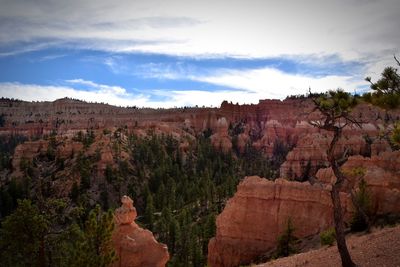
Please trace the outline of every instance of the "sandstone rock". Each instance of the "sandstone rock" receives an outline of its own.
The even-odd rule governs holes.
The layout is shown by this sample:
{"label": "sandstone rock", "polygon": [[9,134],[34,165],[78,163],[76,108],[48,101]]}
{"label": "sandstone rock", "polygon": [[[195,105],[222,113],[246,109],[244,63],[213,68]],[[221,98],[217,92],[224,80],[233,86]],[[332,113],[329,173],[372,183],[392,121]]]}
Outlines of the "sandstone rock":
{"label": "sandstone rock", "polygon": [[[286,160],[282,165],[280,169],[280,176],[286,178],[296,178],[301,177],[307,172],[308,177],[313,176],[320,167],[328,166],[328,162],[326,152],[329,146],[332,137],[331,134],[324,131],[312,133],[303,134],[298,137],[298,141],[295,148],[287,154]],[[346,151],[348,155],[366,155],[369,153],[368,149],[368,145],[358,130],[346,129],[342,137],[338,142],[335,151],[336,158],[341,158]]]}
{"label": "sandstone rock", "polygon": [[[238,266],[242,264],[248,264],[255,260],[258,256],[276,247],[278,234],[282,233],[288,219],[290,217],[296,229],[295,235],[300,238],[316,234],[333,225],[332,205],[329,191],[313,186],[308,183],[290,182],[281,178],[274,182],[255,176],[244,178],[239,185],[236,194],[228,202],[224,210],[217,218],[216,222],[217,228],[216,237],[210,240],[208,247],[208,262],[210,266]],[[344,209],[346,213],[345,217],[349,219],[351,206],[349,196],[343,193],[341,196]]]}
{"label": "sandstone rock", "polygon": [[70,158],[76,153],[80,152],[83,148],[83,144],[80,142],[76,142],[69,140],[68,140],[62,144],[57,146],[57,157],[59,157],[61,159],[65,159]]}
{"label": "sandstone rock", "polygon": [[[365,180],[372,195],[373,207],[373,212],[377,214],[394,213],[400,213],[400,190],[400,151],[391,152],[387,151],[371,157],[371,158],[359,156],[355,156],[349,157],[348,161],[342,166],[342,171],[346,174],[347,180],[344,185],[343,191],[356,190],[359,181],[362,177]],[[316,175],[317,179],[324,183],[332,183],[336,181],[331,168],[325,168],[319,170]]]}
{"label": "sandstone rock", "polygon": [[163,267],[169,259],[168,249],[166,245],[157,242],[151,232],[145,229],[140,228],[134,221],[137,215],[136,210],[133,205],[133,201],[127,196],[123,196],[121,200],[122,206],[115,211],[115,219],[116,229],[114,230],[113,237],[114,246],[119,260],[112,265],[115,267]]}
{"label": "sandstone rock", "polygon": [[39,155],[39,153],[44,152],[46,151],[48,146],[48,142],[44,140],[40,140],[38,141],[28,141],[21,144],[16,147],[14,153],[12,161],[12,166],[14,171],[13,176],[17,177],[22,175],[21,169],[20,171],[21,160],[24,159],[31,161],[35,156]]}
{"label": "sandstone rock", "polygon": [[232,144],[231,139],[228,133],[228,123],[225,117],[223,117],[218,119],[215,125],[215,133],[210,137],[212,145],[216,148],[220,149],[224,152],[229,152],[232,148]]}

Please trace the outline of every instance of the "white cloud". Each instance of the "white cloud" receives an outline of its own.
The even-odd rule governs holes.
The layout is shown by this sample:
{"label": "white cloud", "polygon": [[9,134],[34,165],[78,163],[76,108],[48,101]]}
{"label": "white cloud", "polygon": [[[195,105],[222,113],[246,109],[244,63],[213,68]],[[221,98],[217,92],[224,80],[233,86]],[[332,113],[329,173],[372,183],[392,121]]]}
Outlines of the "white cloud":
{"label": "white cloud", "polygon": [[[340,60],[358,62],[365,65],[364,72],[353,74],[359,78],[356,83],[354,77],[342,76],[311,77],[287,74],[268,68],[249,70],[220,70],[213,74],[201,75],[187,70],[177,71],[176,67],[163,69],[155,63],[142,66],[142,77],[165,79],[187,79],[246,90],[240,93],[228,91],[211,93],[202,91],[175,91],[166,96],[171,102],[158,102],[160,106],[217,104],[223,99],[241,102],[256,102],[260,98],[282,98],[289,94],[304,94],[310,85],[315,92],[340,87],[352,92],[364,84],[360,78],[370,75],[376,81],[384,66],[395,63],[391,56],[399,53],[400,34],[396,34],[400,26],[398,15],[400,11],[398,0],[339,0],[335,1],[307,0],[303,1],[293,0],[264,0],[244,1],[240,0],[218,1],[205,0],[201,1],[157,0],[138,1],[124,0],[99,0],[95,2],[88,0],[55,1],[49,0],[29,1],[1,0],[0,19],[0,57],[8,56],[56,47],[99,50],[113,52],[112,56],[103,62],[115,73],[130,71],[118,64],[119,53],[157,53],[200,58],[204,57],[273,58],[296,58],[316,60],[336,54]],[[93,84],[80,80],[73,80],[68,82],[74,88],[80,85],[92,90],[77,90],[78,95],[88,100],[97,99],[106,102],[125,105],[130,97],[140,105],[154,106],[157,102],[149,100],[154,93],[133,97],[123,87]],[[57,95],[56,90],[47,89]],[[199,103],[198,99],[204,99],[204,103]]]}
{"label": "white cloud", "polygon": [[116,1],[100,0],[95,2],[78,0],[64,1],[54,1],[44,0],[31,2],[10,0],[3,0],[0,12],[0,43],[6,44],[42,40],[57,40],[84,48],[97,49],[115,52],[144,52],[201,57],[208,56],[269,57],[292,55],[324,55],[337,54],[344,59],[359,59],[368,54],[381,54],[386,51],[397,52],[400,36],[396,33],[400,27],[398,0],[367,1],[361,0],[345,0],[331,1],[309,0],[304,1],[292,0],[279,1],[265,0],[243,1],[238,0],[220,1],[182,1],[174,0],[170,1],[158,0],[138,1],[122,0]]}
{"label": "white cloud", "polygon": [[[227,89],[207,91],[194,89],[180,90],[160,90],[140,91],[136,94],[119,86],[105,85],[81,79],[66,80],[72,86],[49,86],[32,84],[10,83],[0,83],[0,95],[4,97],[15,98],[30,101],[52,101],[65,97],[71,97],[90,102],[102,102],[120,106],[130,106],[164,108],[202,105],[218,107],[225,100],[243,104],[258,103],[259,99],[273,98],[284,99],[287,95],[302,94],[307,94],[309,86],[315,92],[322,92],[330,89],[342,88],[349,92],[353,92],[362,85],[366,85],[366,82],[354,82],[352,78],[347,76],[340,76],[312,77],[288,74],[275,69],[267,68],[246,70],[219,70],[211,75],[197,76],[193,74],[187,74],[184,78],[195,81],[204,82],[221,87],[227,87]],[[182,79],[181,74],[170,73],[163,78],[170,79]],[[155,68],[157,74],[159,71]]]}
{"label": "white cloud", "polygon": [[321,77],[312,77],[285,73],[276,69],[268,68],[259,68],[261,69],[239,70],[221,70],[217,73],[215,75],[198,77],[194,76],[190,78],[199,81],[233,88],[242,89],[252,92],[258,95],[260,99],[267,98],[277,98],[282,99],[289,95],[306,94],[309,88],[311,88],[313,92],[324,92],[331,89],[341,88],[349,92],[355,92],[359,88],[367,84],[363,81],[354,81],[352,76],[341,76],[333,75]]}
{"label": "white cloud", "polygon": [[[148,93],[136,94],[127,93],[124,96],[112,91],[104,91],[100,89],[96,91],[87,91],[64,86],[48,86],[32,84],[10,83],[0,83],[0,95],[3,97],[14,98],[29,101],[53,101],[60,98],[69,97],[82,100],[89,102],[106,103],[118,106],[131,106],[161,108],[167,108],[189,106],[204,106],[202,105],[217,107],[225,100],[235,101],[241,103],[257,103],[260,98],[259,94],[251,92],[246,92],[232,91],[228,90],[212,92],[196,90],[174,91],[154,90]],[[164,100],[153,100],[151,97],[161,98]]]}
{"label": "white cloud", "polygon": [[112,86],[95,83],[94,82],[81,79],[73,79],[71,80],[66,80],[66,82],[73,84],[87,86],[101,94],[114,94],[117,96],[127,96],[128,94],[125,88],[123,88],[119,86]]}
{"label": "white cloud", "polygon": [[[14,98],[29,101],[54,101],[54,100],[66,97],[71,97],[89,102],[108,103],[113,105],[128,106],[146,106],[148,102],[148,97],[142,94],[133,95],[133,94],[122,93],[118,90],[106,90],[102,88],[103,86],[96,90],[87,91],[66,86],[49,86],[33,84],[9,83],[0,83],[0,95],[3,97]],[[91,82],[85,81],[89,84]]]}

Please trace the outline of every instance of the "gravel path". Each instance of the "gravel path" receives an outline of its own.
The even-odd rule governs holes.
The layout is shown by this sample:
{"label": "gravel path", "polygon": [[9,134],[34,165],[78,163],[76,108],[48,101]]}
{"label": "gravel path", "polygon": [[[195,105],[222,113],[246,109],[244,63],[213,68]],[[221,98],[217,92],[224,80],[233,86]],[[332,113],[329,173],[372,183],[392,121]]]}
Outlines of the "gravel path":
{"label": "gravel path", "polygon": [[[347,244],[354,262],[360,267],[400,267],[400,225],[392,228],[386,228],[382,230],[374,230],[371,234],[358,236],[359,235],[352,235],[347,238]],[[308,266],[317,267],[321,266],[328,267],[337,267],[341,266],[340,258],[337,249],[336,245],[329,247],[324,247],[320,249],[294,255],[290,257],[278,259],[258,266],[261,267],[293,267]]]}

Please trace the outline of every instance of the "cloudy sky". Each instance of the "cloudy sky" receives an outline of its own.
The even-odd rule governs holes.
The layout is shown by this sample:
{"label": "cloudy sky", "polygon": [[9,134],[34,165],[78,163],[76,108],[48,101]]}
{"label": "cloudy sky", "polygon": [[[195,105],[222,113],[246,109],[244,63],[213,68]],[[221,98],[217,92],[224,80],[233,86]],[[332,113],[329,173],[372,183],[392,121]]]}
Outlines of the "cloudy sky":
{"label": "cloudy sky", "polygon": [[394,65],[393,54],[399,54],[400,34],[400,4],[398,0],[280,0],[179,1],[159,0],[115,0],[71,0],[67,1],[43,0],[30,1],[12,0],[0,0],[0,96],[29,100],[53,100],[67,96],[94,102],[106,102],[114,105],[147,107],[200,106],[219,106],[223,100],[242,103],[257,103],[259,99],[271,98],[284,99],[287,95],[306,94],[309,87],[315,92],[338,88],[359,93],[368,90],[368,84],[363,80],[365,76],[378,77],[384,66]]}

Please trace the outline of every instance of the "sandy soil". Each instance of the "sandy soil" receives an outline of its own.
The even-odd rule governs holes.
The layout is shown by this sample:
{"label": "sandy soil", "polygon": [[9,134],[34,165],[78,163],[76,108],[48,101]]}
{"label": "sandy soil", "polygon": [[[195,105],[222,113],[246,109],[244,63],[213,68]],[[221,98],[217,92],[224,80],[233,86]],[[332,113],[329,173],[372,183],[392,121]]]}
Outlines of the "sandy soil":
{"label": "sandy soil", "polygon": [[[374,230],[371,234],[363,235],[352,235],[347,238],[347,244],[354,262],[361,267],[400,267],[400,225],[392,228],[387,228],[380,230]],[[324,247],[320,249],[294,255],[290,257],[278,259],[264,264],[256,265],[260,267],[286,267],[315,266],[334,267],[341,266],[341,262],[336,246]]]}

